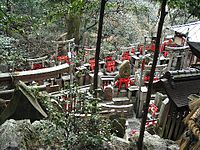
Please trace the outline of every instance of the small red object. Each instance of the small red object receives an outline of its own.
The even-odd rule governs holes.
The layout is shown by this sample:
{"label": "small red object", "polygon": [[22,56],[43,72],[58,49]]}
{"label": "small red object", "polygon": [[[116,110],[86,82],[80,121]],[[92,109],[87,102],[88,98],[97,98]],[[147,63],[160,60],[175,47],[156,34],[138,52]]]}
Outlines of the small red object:
{"label": "small red object", "polygon": [[160,53],[161,52],[163,52],[165,48],[165,46],[163,44],[159,46]]}
{"label": "small red object", "polygon": [[127,90],[130,82],[130,78],[119,78],[117,82],[116,81],[116,86],[118,86],[118,90],[119,92],[123,83],[124,83],[126,87]]}
{"label": "small red object", "polygon": [[165,59],[167,57],[169,53],[165,51],[164,54]]}
{"label": "small red object", "polygon": [[105,61],[112,61],[112,56],[107,56],[106,58],[105,56]]}
{"label": "small red object", "polygon": [[144,81],[149,81],[150,80],[150,76],[145,76],[144,79]]}
{"label": "small red object", "polygon": [[106,64],[106,71],[110,72],[115,71],[115,61],[107,61]]}
{"label": "small red object", "polygon": [[43,64],[36,63],[38,64],[33,64],[33,70],[35,70],[43,68],[42,65]]}
{"label": "small red object", "polygon": [[151,45],[147,44],[149,45],[146,45],[146,50],[151,50]]}
{"label": "small red object", "polygon": [[95,64],[95,60],[94,59],[90,59],[89,62],[91,71],[94,71]]}
{"label": "small red object", "polygon": [[[150,76],[145,76],[144,79],[144,81],[149,81],[150,80]],[[156,78],[155,76],[153,80],[155,81],[158,80],[157,76]]]}
{"label": "small red object", "polygon": [[130,56],[128,51],[126,51],[126,52],[122,54],[122,61],[126,60],[130,60]]}
{"label": "small red object", "polygon": [[65,55],[61,56],[57,56],[58,61],[63,62],[61,61],[66,61],[64,62],[69,63],[69,59],[68,56],[63,56]]}
{"label": "small red object", "polygon": [[138,50],[142,56],[143,52],[143,45],[140,45],[138,48]]}
{"label": "small red object", "polygon": [[131,53],[135,54],[133,53],[135,53],[135,49],[133,48],[132,47]]}
{"label": "small red object", "polygon": [[167,40],[164,41],[164,46],[167,46],[173,43],[173,40],[171,39]]}
{"label": "small red object", "polygon": [[149,107],[148,112],[152,111],[152,115],[151,113],[152,117],[155,117],[155,113],[158,112],[158,108],[153,102]]}
{"label": "small red object", "polygon": [[151,50],[154,51],[155,51],[155,46],[154,42],[151,46]]}
{"label": "small red object", "polygon": [[147,127],[151,125],[156,125],[156,122],[158,121],[154,120],[149,120],[151,121],[147,121],[145,125],[145,127]]}
{"label": "small red object", "polygon": [[134,134],[138,132],[137,130],[132,130],[132,134]]}

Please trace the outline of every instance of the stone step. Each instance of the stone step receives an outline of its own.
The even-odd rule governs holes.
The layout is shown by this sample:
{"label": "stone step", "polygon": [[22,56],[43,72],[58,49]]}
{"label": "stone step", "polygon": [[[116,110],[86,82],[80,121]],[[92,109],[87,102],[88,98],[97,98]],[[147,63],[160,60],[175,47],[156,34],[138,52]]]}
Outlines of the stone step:
{"label": "stone step", "polygon": [[102,107],[102,105],[114,105],[114,102],[112,101],[108,102],[104,102],[98,103],[97,107],[98,106],[100,110],[101,111],[105,111],[110,110],[105,107]]}
{"label": "stone step", "polygon": [[133,104],[123,105],[114,105],[102,104],[101,106],[103,107],[117,109],[125,109],[133,107]]}
{"label": "stone step", "polygon": [[108,110],[100,111],[100,114],[108,117],[111,115],[115,115],[122,116],[125,118],[127,118],[132,117],[132,113],[126,110],[120,111],[122,110],[109,109],[111,110]]}
{"label": "stone step", "polygon": [[[114,101],[110,102],[104,102],[98,103],[98,106],[101,114],[107,116],[111,116],[109,115],[115,114],[125,117],[132,117],[133,113],[133,104],[131,104],[129,103],[129,99],[126,97],[122,97],[118,98],[114,98]],[[125,103],[123,104],[118,104],[120,103]],[[117,105],[115,104],[116,102],[117,104]]]}
{"label": "stone step", "polygon": [[133,104],[123,105],[115,105],[111,104],[111,105],[106,104],[102,104],[102,106],[101,104],[102,110],[109,110],[114,109],[115,111],[115,113],[124,114],[126,116],[130,116],[132,114],[133,110]]}
{"label": "stone step", "polygon": [[114,105],[114,102],[112,101],[108,101],[110,102],[104,101],[106,102],[102,102],[98,103],[98,107],[100,107],[101,109],[102,105]]}
{"label": "stone step", "polygon": [[117,105],[126,105],[130,104],[130,101],[128,97],[114,97],[113,100],[114,104]]}
{"label": "stone step", "polygon": [[102,110],[101,109],[100,114],[105,115],[111,115],[115,113],[115,109],[110,109],[106,110]]}

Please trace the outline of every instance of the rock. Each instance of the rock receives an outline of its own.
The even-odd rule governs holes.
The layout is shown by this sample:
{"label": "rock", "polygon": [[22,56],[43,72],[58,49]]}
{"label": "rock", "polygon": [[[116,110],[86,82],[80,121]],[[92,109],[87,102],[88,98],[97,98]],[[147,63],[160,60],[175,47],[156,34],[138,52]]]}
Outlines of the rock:
{"label": "rock", "polygon": [[125,128],[126,119],[118,115],[117,115],[113,114],[115,115],[110,115],[109,118],[111,121],[111,133],[114,134],[118,137],[119,137],[123,138],[125,134],[125,130],[126,126]]}
{"label": "rock", "polygon": [[112,101],[113,95],[112,97],[113,93],[113,89],[112,86],[108,85],[110,86],[106,86],[104,90],[104,100],[107,101]]}
{"label": "rock", "polygon": [[125,139],[120,138],[115,136],[112,136],[112,141],[111,139],[112,146],[115,148],[112,150],[129,150],[130,148],[130,142],[125,140]]}
{"label": "rock", "polygon": [[[146,131],[145,130],[144,137],[144,150],[179,150],[179,148],[177,144],[173,141],[172,140],[164,139],[155,134],[153,135],[152,135]],[[131,145],[134,146],[133,149],[136,147],[136,142],[139,136],[139,131],[138,129],[136,133],[131,136],[132,137],[131,139],[133,140],[131,140],[133,144]]]}
{"label": "rock", "polygon": [[89,74],[85,74],[84,83],[84,85],[87,85],[92,83],[93,81],[90,75]]}
{"label": "rock", "polygon": [[102,146],[103,147],[99,149],[102,150],[100,149],[104,150],[115,150],[115,149],[114,145],[110,142],[103,142]]}
{"label": "rock", "polygon": [[26,139],[30,138],[33,130],[31,127],[31,125],[30,120],[25,120],[17,121],[10,119],[12,120],[7,120],[5,123],[0,126],[0,149],[2,150],[6,149],[15,150],[25,149],[24,144],[22,143],[24,143]]}
{"label": "rock", "polygon": [[6,64],[0,64],[0,74],[2,72],[3,73],[8,72],[8,65]]}
{"label": "rock", "polygon": [[[152,135],[145,131],[144,138],[144,150],[179,150],[179,148],[177,144],[173,141],[167,139],[163,139],[161,138],[157,135]],[[111,143],[112,145],[110,149],[111,150],[133,150],[137,149],[137,147],[136,142],[130,142],[124,139],[118,137],[112,136],[113,137]],[[139,132],[138,132],[136,136],[139,136]],[[113,148],[114,146],[114,149]]]}
{"label": "rock", "polygon": [[0,128],[0,150],[23,150],[38,149],[42,150],[51,149],[62,149],[64,148],[64,144],[65,136],[64,129],[62,129],[58,127],[50,121],[46,120],[35,121],[35,122],[31,124],[30,120],[22,120],[16,121],[12,119],[8,120],[1,125]]}
{"label": "rock", "polygon": [[130,118],[126,120],[126,129],[125,133],[126,132],[124,137],[127,141],[128,139],[129,141],[130,133],[132,133],[132,131],[135,131],[139,133],[140,128],[141,124],[141,123],[137,118],[133,117],[134,118]]}
{"label": "rock", "polygon": [[152,135],[145,131],[144,142],[144,144],[147,150],[153,150],[157,149],[160,150],[158,149],[163,150],[179,150],[179,147],[178,146],[174,141],[166,139],[161,138],[157,135]]}

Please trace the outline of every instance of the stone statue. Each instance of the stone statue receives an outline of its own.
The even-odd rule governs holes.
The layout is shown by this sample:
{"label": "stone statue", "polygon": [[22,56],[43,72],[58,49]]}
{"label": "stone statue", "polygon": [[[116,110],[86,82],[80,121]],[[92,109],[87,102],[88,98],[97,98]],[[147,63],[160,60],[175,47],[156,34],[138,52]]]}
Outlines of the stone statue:
{"label": "stone statue", "polygon": [[129,78],[131,74],[130,65],[130,64],[129,60],[127,60],[123,61],[124,62],[120,65],[119,69],[119,73],[117,76],[116,74],[115,81],[119,79],[117,78]]}

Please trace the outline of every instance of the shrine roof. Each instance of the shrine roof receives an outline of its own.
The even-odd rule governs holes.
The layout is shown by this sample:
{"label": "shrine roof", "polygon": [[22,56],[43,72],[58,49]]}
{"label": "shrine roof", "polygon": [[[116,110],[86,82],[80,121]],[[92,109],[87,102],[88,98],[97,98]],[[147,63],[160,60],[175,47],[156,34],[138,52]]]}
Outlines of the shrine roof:
{"label": "shrine roof", "polygon": [[188,96],[191,94],[198,94],[200,91],[200,74],[193,74],[185,76],[182,74],[174,76],[176,75],[171,76],[171,78],[166,78],[162,79],[156,83],[155,83],[154,87],[155,91],[159,91],[163,93],[166,93],[169,98],[169,99],[173,101],[177,107],[181,107],[188,106],[188,101],[189,103]]}
{"label": "shrine roof", "polygon": [[187,35],[187,36],[190,42],[191,41],[196,42],[200,42],[200,35],[199,37],[200,33],[200,21],[196,21],[198,22],[194,22],[186,24],[173,26],[172,25],[171,29],[179,33]]}
{"label": "shrine roof", "polygon": [[199,58],[200,58],[200,42],[188,42],[189,45],[193,54]]}

